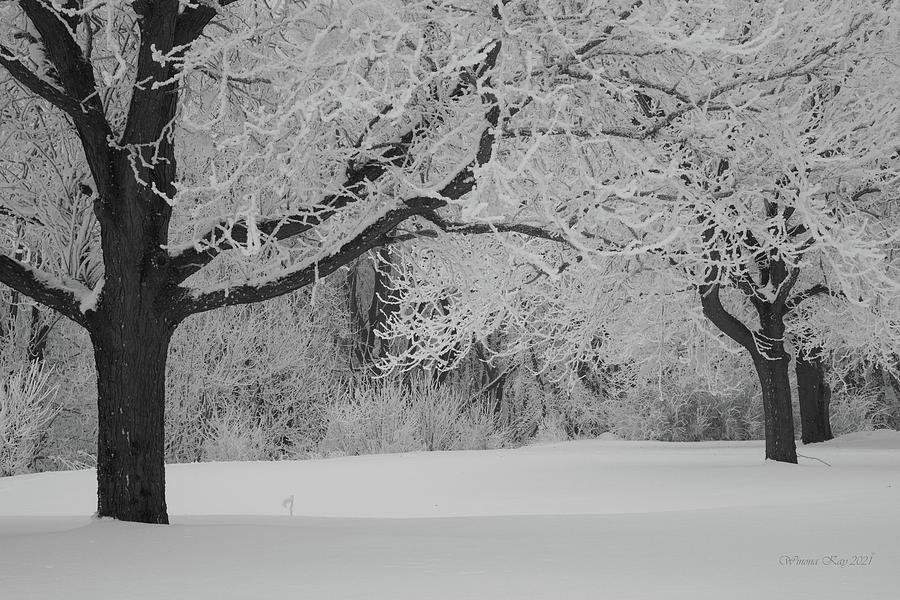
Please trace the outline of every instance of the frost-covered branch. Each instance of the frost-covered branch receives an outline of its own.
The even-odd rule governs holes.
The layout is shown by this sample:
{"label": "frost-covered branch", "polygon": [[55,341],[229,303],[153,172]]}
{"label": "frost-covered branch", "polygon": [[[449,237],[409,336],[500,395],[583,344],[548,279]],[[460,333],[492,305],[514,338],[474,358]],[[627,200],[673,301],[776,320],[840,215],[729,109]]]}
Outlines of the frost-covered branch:
{"label": "frost-covered branch", "polygon": [[16,57],[12,50],[0,44],[0,64],[20,83],[32,92],[73,117],[80,116],[84,113],[82,104],[68,95],[53,83],[41,77],[27,67],[20,58]]}
{"label": "frost-covered branch", "polygon": [[436,203],[425,201],[412,206],[403,206],[388,212],[341,246],[334,252],[316,258],[307,264],[287,269],[284,273],[272,275],[262,280],[235,285],[227,284],[217,286],[218,289],[193,291],[187,288],[179,288],[171,301],[177,315],[181,317],[226,306],[258,302],[277,297],[308,285],[348,264],[370,249],[390,243],[386,236],[399,225],[411,217],[433,209]]}
{"label": "frost-covered branch", "polygon": [[223,8],[240,0],[215,0],[207,2],[199,0],[195,3],[186,5],[182,13],[177,17],[174,36],[174,46],[178,47],[187,45],[195,41],[202,33],[204,29],[219,13],[216,7]]}
{"label": "frost-covered branch", "polygon": [[110,155],[108,141],[112,133],[100,98],[92,64],[84,54],[81,47],[74,38],[73,19],[59,13],[49,5],[39,0],[21,0],[20,5],[25,14],[40,35],[44,54],[52,66],[66,96],[78,104],[77,110],[71,106],[66,111],[72,118],[83,144],[86,158],[101,193],[111,192],[106,183],[110,176]]}
{"label": "frost-covered branch", "polygon": [[84,300],[90,296],[91,291],[78,282],[71,280],[65,282],[59,279],[37,270],[19,261],[4,255],[0,255],[0,282],[56,311],[79,324],[86,326],[88,317],[81,309]]}
{"label": "frost-covered branch", "polygon": [[[468,223],[457,221],[452,221],[440,216],[437,211],[425,211],[420,215],[446,233],[464,235],[478,235],[500,233],[517,233],[529,237],[543,239],[570,246],[570,240],[564,235],[550,231],[544,228],[530,224],[501,222],[493,223]],[[424,199],[414,199],[407,202],[413,202]]]}
{"label": "frost-covered branch", "polygon": [[328,195],[319,203],[301,213],[270,218],[256,219],[249,228],[246,221],[225,220],[179,251],[172,253],[170,266],[175,281],[179,283],[200,270],[223,252],[248,244],[248,234],[257,235],[268,241],[284,240],[305,233],[329,220],[341,209],[364,198],[370,185],[374,183],[392,167],[399,167],[406,160],[407,150],[414,136],[411,131],[404,134],[397,144],[391,145],[382,155],[380,160],[369,162],[359,167],[350,167],[346,180],[341,187],[341,193]]}
{"label": "frost-covered branch", "polygon": [[[363,201],[384,176],[392,170],[401,169],[415,160],[409,156],[413,146],[425,137],[430,127],[440,124],[446,117],[423,116],[417,122],[409,127],[392,142],[379,144],[376,156],[357,163],[355,155],[346,169],[346,178],[339,188],[340,192],[331,194],[300,212],[265,218],[251,217],[252,221],[226,218],[190,242],[171,252],[170,269],[176,282],[181,282],[203,268],[223,252],[239,248],[248,243],[251,237],[259,237],[263,243],[279,242],[304,234],[329,221],[343,209]],[[477,51],[478,61],[473,65],[466,64],[456,70],[456,80],[448,98],[457,99],[478,92],[488,103],[486,118],[488,126],[481,134],[473,162],[460,172],[445,185],[443,193],[447,198],[457,199],[473,188],[472,165],[479,166],[489,161],[495,138],[492,129],[498,122],[499,108],[490,92],[482,90],[490,87],[489,72],[495,67],[501,46],[499,42],[491,41]],[[396,108],[388,105],[369,121],[354,145],[358,149],[362,146],[367,134]],[[369,142],[370,150],[376,148]]]}
{"label": "frost-covered branch", "polygon": [[751,331],[738,319],[725,309],[720,298],[720,286],[716,284],[699,287],[700,295],[703,314],[726,335],[749,351],[754,352],[755,346],[754,337]]}
{"label": "frost-covered branch", "polygon": [[805,301],[811,298],[821,295],[832,295],[832,292],[828,286],[821,283],[817,283],[792,297],[785,303],[784,310],[785,314],[789,313],[801,305]]}

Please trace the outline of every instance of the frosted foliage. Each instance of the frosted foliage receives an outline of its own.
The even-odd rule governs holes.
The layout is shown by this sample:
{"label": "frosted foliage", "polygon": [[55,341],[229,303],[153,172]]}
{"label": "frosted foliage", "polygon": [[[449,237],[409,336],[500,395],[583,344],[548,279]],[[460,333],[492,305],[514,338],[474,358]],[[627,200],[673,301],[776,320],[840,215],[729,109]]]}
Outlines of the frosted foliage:
{"label": "frosted foliage", "polygon": [[[102,274],[102,262],[99,252],[99,238],[90,197],[83,193],[85,183],[89,181],[76,139],[65,133],[68,127],[63,117],[31,98],[0,69],[0,148],[0,215],[0,237],[3,247],[17,250],[21,258],[65,280],[78,280],[91,288]],[[34,226],[42,226],[40,236],[34,233]]]}
{"label": "frosted foliage", "polygon": [[898,343],[900,339],[900,295],[870,296],[859,296],[860,302],[845,302],[842,298],[818,297],[800,307],[792,316],[793,343],[802,348],[827,348],[833,350],[832,364],[843,370],[851,370],[875,364],[892,373],[895,378],[900,374],[900,364],[897,360]]}
{"label": "frosted foliage", "polygon": [[[698,289],[722,286],[722,300],[730,312],[754,329],[753,303],[789,298],[787,343],[799,348],[824,347],[895,367],[900,337],[900,215],[897,211],[900,119],[900,69],[895,62],[899,23],[896,4],[829,2],[692,3],[690,7],[644,2],[618,23],[611,37],[585,51],[578,47],[579,18],[550,21],[544,3],[512,34],[519,52],[539,39],[543,50],[532,54],[525,79],[533,91],[528,106],[507,121],[494,159],[478,172],[489,179],[459,209],[500,234],[489,239],[421,238],[408,246],[395,286],[406,307],[395,315],[392,330],[416,342],[392,363],[397,367],[438,362],[448,347],[465,348],[489,331],[502,331],[513,348],[496,349],[502,354],[535,346],[546,364],[568,364],[571,372],[583,360],[646,362],[648,350],[667,328],[695,347],[710,341],[699,307]],[[539,229],[544,236],[504,235],[510,217]],[[779,287],[761,273],[766,264],[783,264],[787,276]]]}
{"label": "frosted foliage", "polygon": [[[794,263],[823,263],[847,292],[872,285],[896,290],[894,278],[859,266],[881,260],[894,235],[862,216],[856,193],[872,186],[880,198],[895,186],[896,94],[883,93],[898,81],[891,55],[897,41],[895,8],[874,1],[732,2],[512,2],[495,7],[484,2],[238,2],[219,8],[216,20],[191,47],[156,52],[154,60],[179,66],[173,77],[181,91],[180,110],[162,135],[176,143],[180,174],[173,194],[153,188],[174,207],[172,255],[190,248],[220,248],[233,256],[225,273],[203,279],[203,291],[228,288],[228,282],[262,284],[331,256],[349,239],[394,209],[416,206],[421,217],[439,217],[423,207],[429,198],[445,205],[438,221],[445,230],[449,219],[484,225],[541,225],[595,264],[605,257],[663,251],[694,271],[708,266],[699,255],[698,220],[711,219],[724,232],[751,227],[766,249]],[[88,173],[81,156],[69,149],[76,138],[43,103],[31,100],[4,75],[10,99],[1,132],[18,153],[0,160],[25,191],[2,199],[15,214],[38,214]],[[68,15],[81,17],[73,35],[93,62],[98,88],[114,138],[123,130],[136,61],[135,15],[130,2],[114,1],[66,9]],[[0,39],[9,53],[50,85],[57,85],[19,7],[5,4]],[[810,233],[799,242],[787,240],[757,207],[780,177],[788,193],[780,201]],[[30,173],[21,172],[21,153],[48,144],[25,133],[42,123],[64,157],[50,157]],[[279,239],[278,222],[309,224],[315,233]],[[553,271],[540,250],[504,239],[543,269]],[[136,169],[160,139],[129,148]],[[460,175],[476,184],[466,194],[451,193],[449,186]],[[97,278],[69,265],[69,274],[93,287]],[[738,251],[723,257],[722,278],[735,269]],[[723,157],[731,167],[724,178],[713,173]],[[352,174],[375,168],[378,175],[354,181]]]}

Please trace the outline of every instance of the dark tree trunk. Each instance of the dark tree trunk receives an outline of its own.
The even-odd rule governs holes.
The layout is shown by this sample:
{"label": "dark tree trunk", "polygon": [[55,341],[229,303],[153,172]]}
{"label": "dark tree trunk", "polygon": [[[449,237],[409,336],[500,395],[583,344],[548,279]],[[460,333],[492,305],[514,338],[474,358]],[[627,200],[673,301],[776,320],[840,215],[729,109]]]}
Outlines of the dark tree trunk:
{"label": "dark tree trunk", "polygon": [[786,355],[774,360],[760,356],[754,356],[754,364],[761,386],[765,425],[766,451],[766,459],[784,462],[797,463],[796,447],[793,420],[791,394],[788,370],[789,360]]}
{"label": "dark tree trunk", "polygon": [[804,444],[823,442],[833,438],[830,422],[829,408],[831,395],[831,391],[825,379],[825,369],[817,353],[807,354],[803,352],[797,352],[795,369],[798,389],[798,398],[801,420],[801,436]]}
{"label": "dark tree trunk", "polygon": [[164,435],[165,371],[168,347],[174,328],[150,315],[134,315],[91,334],[98,377],[98,417],[99,421],[97,467],[98,491],[98,516],[138,522],[163,524],[168,522],[165,497]]}
{"label": "dark tree trunk", "polygon": [[766,443],[766,458],[782,462],[797,463],[796,446],[789,372],[790,356],[784,351],[784,340],[785,328],[782,311],[778,308],[760,304],[757,308],[761,327],[751,352],[755,368],[760,381],[764,412]]}
{"label": "dark tree trunk", "polygon": [[41,314],[39,310],[36,306],[32,306],[29,339],[26,354],[29,362],[42,364],[44,362],[51,326],[41,322]]}
{"label": "dark tree trunk", "polygon": [[[784,348],[785,325],[782,292],[785,296],[791,286],[785,285],[775,302],[766,302],[754,297],[753,303],[759,318],[760,328],[754,333],[726,310],[721,303],[718,285],[701,286],[701,299],[704,315],[714,323],[719,329],[746,349],[751,356],[760,382],[764,413],[766,446],[766,459],[797,464],[796,444],[793,420],[791,393],[788,368],[790,359]],[[783,266],[776,282],[784,281]]]}
{"label": "dark tree trunk", "polygon": [[371,272],[367,269],[370,265],[365,256],[358,258],[349,271],[347,279],[347,293],[351,335],[350,340],[350,368],[365,368],[372,363],[372,347],[369,334],[371,328],[367,318],[369,312],[367,309],[368,303],[373,301],[371,286],[366,284]]}
{"label": "dark tree trunk", "polygon": [[398,304],[389,286],[390,271],[392,267],[392,259],[389,248],[379,248],[374,254],[361,256],[350,270],[347,281],[348,300],[352,332],[355,334],[351,342],[352,346],[351,367],[369,369],[374,374],[380,374],[378,359],[385,355],[387,341],[380,338],[377,333],[384,330],[388,319],[397,309]]}
{"label": "dark tree trunk", "polygon": [[[158,197],[135,180],[129,162],[123,160],[116,165],[121,197],[114,214],[100,213],[101,223],[110,218],[112,222],[100,231],[104,260],[104,282],[95,310],[91,312],[89,330],[94,350],[98,381],[98,516],[128,521],[160,524],[168,522],[165,499],[165,462],[164,439],[165,373],[169,343],[178,323],[165,299],[168,286],[168,255],[161,247],[168,238],[170,208]],[[174,180],[175,162],[173,158],[145,177],[161,177],[158,187],[173,195],[171,184],[162,189],[162,182]],[[165,177],[159,174],[171,170]]]}
{"label": "dark tree trunk", "polygon": [[480,365],[482,369],[480,385],[482,393],[493,400],[492,404],[493,408],[493,414],[499,414],[503,405],[506,380],[508,371],[502,367],[496,357],[492,357],[482,341],[476,341],[474,345],[476,360],[476,364]]}

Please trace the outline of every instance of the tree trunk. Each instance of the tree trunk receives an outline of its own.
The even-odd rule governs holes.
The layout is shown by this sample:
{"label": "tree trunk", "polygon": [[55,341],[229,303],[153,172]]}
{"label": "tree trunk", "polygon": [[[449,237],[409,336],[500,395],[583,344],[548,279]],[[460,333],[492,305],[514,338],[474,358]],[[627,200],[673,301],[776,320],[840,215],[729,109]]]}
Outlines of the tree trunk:
{"label": "tree trunk", "polygon": [[168,523],[165,499],[164,441],[165,367],[171,332],[147,319],[136,318],[123,327],[92,335],[98,378],[98,407],[99,431],[97,465],[98,489],[98,516],[145,523]]}
{"label": "tree trunk", "polygon": [[824,378],[824,368],[821,361],[815,354],[811,355],[799,352],[796,357],[795,369],[797,378],[799,407],[801,419],[801,436],[804,444],[823,442],[833,438],[830,423],[829,409],[831,390]]}
{"label": "tree trunk", "polygon": [[98,377],[98,417],[99,421],[97,467],[98,491],[98,516],[128,521],[161,524],[168,523],[165,496],[164,436],[165,372],[168,347],[174,328],[154,315],[126,313],[120,313],[122,320],[111,319],[108,325],[91,333]]}
{"label": "tree trunk", "polygon": [[52,327],[46,323],[42,323],[41,314],[37,306],[32,306],[31,311],[31,316],[29,338],[26,350],[26,355],[29,362],[43,364],[50,333]]}
{"label": "tree trunk", "polygon": [[758,304],[757,309],[760,325],[760,331],[753,335],[753,345],[749,349],[760,381],[764,412],[766,444],[766,458],[782,462],[797,463],[796,446],[789,375],[789,366],[790,358],[784,348],[785,328],[782,309],[768,304]]}
{"label": "tree trunk", "polygon": [[351,368],[361,368],[369,370],[375,375],[381,375],[377,360],[386,355],[388,342],[378,337],[377,332],[383,330],[391,314],[397,310],[397,303],[389,286],[390,271],[393,265],[389,248],[380,248],[372,255],[365,255],[358,258],[348,275],[347,286],[352,336]]}
{"label": "tree trunk", "polygon": [[475,341],[474,346],[476,360],[476,364],[480,366],[482,370],[480,381],[481,393],[488,397],[493,399],[492,406],[492,413],[496,415],[499,414],[503,405],[505,388],[508,370],[501,367],[496,357],[491,357],[489,352],[482,341]]}
{"label": "tree trunk", "polygon": [[766,459],[782,462],[797,463],[797,459],[790,386],[788,370],[789,359],[786,353],[774,360],[770,357],[754,354],[754,363],[761,387],[764,413],[766,446]]}
{"label": "tree trunk", "polygon": [[784,349],[785,324],[782,302],[769,303],[756,300],[754,304],[760,323],[759,330],[752,332],[740,321],[728,312],[721,304],[718,285],[701,286],[701,300],[704,315],[723,332],[746,349],[751,356],[760,382],[765,420],[766,459],[797,464],[796,446],[792,410],[791,392],[788,371],[790,358]]}
{"label": "tree trunk", "polygon": [[[168,523],[165,499],[165,452],[164,447],[165,373],[169,343],[178,323],[165,299],[169,288],[168,233],[172,207],[159,196],[175,197],[176,162],[171,141],[159,132],[174,116],[176,93],[169,89],[165,95],[147,95],[148,88],[136,88],[130,109],[147,118],[130,119],[123,138],[131,144],[141,144],[142,159],[138,160],[126,152],[118,152],[112,165],[115,177],[99,186],[115,196],[104,203],[95,203],[95,212],[101,227],[101,242],[104,264],[104,279],[94,308],[89,310],[89,331],[94,350],[98,384],[98,516],[126,521],[161,524]],[[141,19],[141,37],[153,37],[152,28],[165,26],[166,17],[171,26],[172,16],[158,12]],[[142,44],[140,62],[155,71],[150,47]],[[165,80],[167,72],[149,77]]]}
{"label": "tree trunk", "polygon": [[900,360],[895,356],[894,362],[896,366],[894,371],[881,367],[876,367],[876,374],[880,374],[882,381],[882,385],[884,405],[888,410],[885,416],[885,425],[892,429],[900,429],[900,380],[893,373],[900,369]]}

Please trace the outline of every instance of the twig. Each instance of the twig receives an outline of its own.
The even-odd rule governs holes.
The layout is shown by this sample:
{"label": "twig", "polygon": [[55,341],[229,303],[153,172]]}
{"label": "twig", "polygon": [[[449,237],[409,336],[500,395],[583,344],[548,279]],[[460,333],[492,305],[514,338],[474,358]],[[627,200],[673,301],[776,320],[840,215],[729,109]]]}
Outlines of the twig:
{"label": "twig", "polygon": [[797,456],[800,457],[812,460],[815,460],[824,464],[827,466],[831,467],[833,466],[829,463],[821,459],[814,457],[803,455],[797,452]]}

